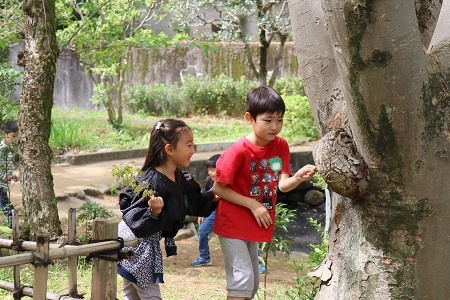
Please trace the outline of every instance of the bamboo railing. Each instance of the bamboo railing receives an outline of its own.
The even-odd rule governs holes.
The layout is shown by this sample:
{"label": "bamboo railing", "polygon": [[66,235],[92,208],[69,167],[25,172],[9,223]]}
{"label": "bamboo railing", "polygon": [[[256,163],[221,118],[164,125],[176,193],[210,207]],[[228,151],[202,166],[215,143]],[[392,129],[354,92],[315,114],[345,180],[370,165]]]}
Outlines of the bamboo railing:
{"label": "bamboo railing", "polygon": [[[93,256],[91,294],[91,300],[115,300],[117,295],[117,259],[133,257],[133,252],[120,249],[124,247],[138,244],[136,238],[126,239],[122,241],[118,241],[118,223],[105,220],[93,220],[93,239],[99,242],[82,245],[74,245],[76,234],[76,210],[72,208],[69,210],[68,235],[68,245],[49,244],[50,237],[49,233],[41,232],[37,234],[36,242],[26,241],[18,243],[19,231],[17,212],[13,211],[13,240],[0,239],[0,248],[13,249],[13,255],[0,258],[0,268],[14,267],[14,284],[0,279],[0,288],[13,292],[14,299],[19,299],[23,296],[28,296],[38,300],[52,299],[80,299],[77,287],[77,265],[79,256],[87,256],[96,253],[106,253],[101,257]],[[64,296],[47,292],[48,265],[53,259],[68,258],[68,296]],[[34,266],[34,280],[33,287],[22,287],[20,281],[20,266],[31,262]]]}

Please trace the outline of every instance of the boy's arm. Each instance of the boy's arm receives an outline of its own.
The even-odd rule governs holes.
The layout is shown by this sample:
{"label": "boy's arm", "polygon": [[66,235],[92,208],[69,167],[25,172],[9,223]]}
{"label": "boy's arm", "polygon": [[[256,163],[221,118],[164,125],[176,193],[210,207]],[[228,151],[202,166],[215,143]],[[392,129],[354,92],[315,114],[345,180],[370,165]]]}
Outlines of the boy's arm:
{"label": "boy's arm", "polygon": [[301,182],[311,180],[314,175],[316,171],[316,167],[313,165],[306,165],[300,169],[291,177],[290,178],[288,174],[282,174],[280,175],[279,184],[279,190],[284,193],[291,191],[293,189],[298,186]]}
{"label": "boy's arm", "polygon": [[267,228],[273,223],[271,218],[266,208],[259,202],[252,198],[246,197],[236,192],[230,188],[227,184],[215,181],[213,186],[213,190],[214,194],[218,195],[222,200],[220,201],[227,201],[232,203],[238,205],[248,208],[252,213],[256,220],[259,226],[263,226]]}

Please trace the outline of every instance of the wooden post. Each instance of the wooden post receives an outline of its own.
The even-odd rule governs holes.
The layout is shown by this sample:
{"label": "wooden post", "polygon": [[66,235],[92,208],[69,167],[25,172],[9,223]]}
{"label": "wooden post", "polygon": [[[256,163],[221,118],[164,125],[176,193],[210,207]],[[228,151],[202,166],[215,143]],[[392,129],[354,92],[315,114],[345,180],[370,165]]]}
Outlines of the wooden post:
{"label": "wooden post", "polygon": [[[12,220],[13,238],[13,242],[17,243],[19,240],[20,233],[19,224],[19,219],[18,214],[16,209],[12,210]],[[13,269],[14,283],[14,292],[18,291],[19,290],[21,286],[20,275],[20,265],[16,266],[15,265]],[[13,296],[15,300],[19,300],[22,298],[20,294],[16,293]],[[19,254],[19,250],[14,250],[13,253],[15,255]]]}
{"label": "wooden post", "polygon": [[45,300],[47,291],[48,270],[49,254],[49,242],[50,234],[45,232],[38,232],[36,240],[37,243],[36,256],[40,258],[35,259],[34,281],[33,288],[33,299],[38,300]]}
{"label": "wooden post", "polygon": [[[68,276],[69,292],[69,296],[74,298],[78,297],[77,284],[77,272],[78,256],[69,256],[68,259]],[[76,240],[76,208],[70,208],[68,212],[68,244],[73,244]]]}
{"label": "wooden post", "polygon": [[[117,296],[117,262],[96,258],[94,257],[93,261],[92,274],[91,297],[92,300],[115,300]],[[117,239],[118,235],[118,224],[119,223],[105,220],[94,220],[93,225],[93,240],[98,240]],[[104,255],[113,259],[117,259],[118,255],[114,254],[112,255]]]}

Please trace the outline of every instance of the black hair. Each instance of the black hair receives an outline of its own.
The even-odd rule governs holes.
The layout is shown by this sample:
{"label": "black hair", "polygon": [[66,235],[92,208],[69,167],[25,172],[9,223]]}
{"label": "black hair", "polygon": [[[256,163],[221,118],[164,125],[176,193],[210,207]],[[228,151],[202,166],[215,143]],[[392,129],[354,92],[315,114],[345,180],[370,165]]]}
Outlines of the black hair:
{"label": "black hair", "polygon": [[216,154],[212,156],[206,161],[207,168],[216,168],[216,163],[219,158],[221,154]]}
{"label": "black hair", "polygon": [[266,86],[260,86],[247,93],[246,110],[252,117],[255,121],[258,115],[266,113],[281,113],[283,116],[285,112],[285,104],[282,98],[273,88]]}
{"label": "black hair", "polygon": [[18,126],[17,121],[13,120],[4,123],[1,128],[1,131],[7,133],[14,132],[18,132]]}
{"label": "black hair", "polygon": [[179,133],[183,131],[191,131],[191,129],[184,121],[176,119],[163,119],[158,122],[154,125],[151,133],[148,151],[144,164],[142,168],[143,171],[160,165],[165,161],[166,157],[164,147],[169,144],[176,148],[180,136]]}

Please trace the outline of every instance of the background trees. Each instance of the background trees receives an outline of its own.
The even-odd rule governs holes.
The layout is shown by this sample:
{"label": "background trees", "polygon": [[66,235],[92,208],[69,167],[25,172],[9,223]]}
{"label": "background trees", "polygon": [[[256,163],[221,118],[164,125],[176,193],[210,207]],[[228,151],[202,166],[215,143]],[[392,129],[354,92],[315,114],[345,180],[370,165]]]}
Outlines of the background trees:
{"label": "background trees", "polygon": [[321,1],[290,0],[289,4],[304,86],[322,137],[315,150],[315,160],[320,172],[325,178],[332,193],[333,220],[329,235],[330,239],[329,252],[319,274],[322,280],[321,290],[315,299],[445,299],[447,295],[447,279],[450,274],[446,263],[450,257],[450,246],[446,232],[450,203],[446,179],[450,174],[450,165],[448,157],[450,142],[450,99],[447,86],[449,78],[448,31],[444,33],[443,26],[448,21],[449,7],[438,1]]}
{"label": "background trees", "polygon": [[[248,66],[261,85],[273,85],[279,73],[278,62],[282,56],[283,47],[289,36],[291,30],[287,0],[268,1],[264,0],[229,1],[209,1],[205,0],[181,1],[170,0],[167,6],[175,24],[181,27],[193,28],[197,37],[204,33],[203,38],[208,37],[216,41],[235,41],[242,42],[247,55]],[[275,63],[273,73],[268,77],[267,63],[269,46],[273,40],[280,43],[274,59]],[[248,45],[255,40],[259,43],[259,49],[257,54],[253,53]]]}
{"label": "background trees", "polygon": [[[127,65],[127,59],[132,47],[147,47],[156,48],[166,46],[181,39],[180,35],[170,38],[164,33],[156,34],[148,27],[158,21],[157,8],[161,1],[157,0],[144,1],[134,0],[102,1],[98,0],[90,1],[80,1],[60,0],[56,3],[60,26],[58,37],[63,49],[75,50],[80,56],[80,60],[86,71],[95,84],[93,102],[103,106],[108,112],[110,124],[120,125],[123,119],[122,115],[123,109],[122,93],[124,85],[124,72],[133,66]],[[63,52],[60,57],[65,57]]]}

